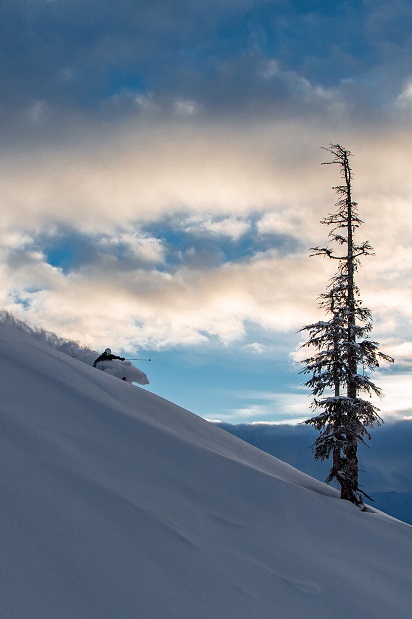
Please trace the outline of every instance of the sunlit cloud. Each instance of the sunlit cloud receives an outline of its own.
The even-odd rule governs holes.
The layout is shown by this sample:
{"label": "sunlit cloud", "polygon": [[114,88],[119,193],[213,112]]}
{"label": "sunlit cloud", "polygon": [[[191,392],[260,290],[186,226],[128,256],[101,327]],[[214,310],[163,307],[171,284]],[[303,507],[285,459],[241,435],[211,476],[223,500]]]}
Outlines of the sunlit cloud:
{"label": "sunlit cloud", "polygon": [[[113,347],[131,350],[144,346],[164,350],[178,346],[197,348],[211,342],[223,350],[233,346],[257,356],[283,357],[296,367],[296,331],[320,317],[318,301],[337,265],[309,255],[311,247],[327,242],[328,229],[318,222],[334,208],[338,172],[334,166],[321,166],[329,155],[320,148],[337,141],[353,151],[354,195],[365,223],[356,234],[372,243],[376,255],[364,259],[357,277],[365,305],[372,310],[376,336],[398,362],[398,376],[409,367],[412,315],[412,221],[410,217],[412,97],[410,66],[412,10],[408,2],[347,3],[307,9],[283,3],[263,5],[250,0],[173,5],[161,2],[154,11],[144,3],[98,4],[94,0],[76,8],[63,2],[13,3],[12,18],[0,7],[3,96],[1,106],[0,185],[2,200],[0,255],[1,306],[34,323],[94,347],[104,346],[109,334]],[[287,406],[287,401],[269,401],[239,408],[238,416],[256,418]],[[293,404],[289,415],[301,418],[302,404]],[[407,401],[394,407],[400,416]]]}
{"label": "sunlit cloud", "polygon": [[210,217],[206,218],[193,217],[188,219],[183,222],[183,226],[186,231],[195,234],[209,233],[216,236],[229,237],[235,240],[239,239],[244,234],[249,230],[250,224],[247,220],[234,216],[215,219]]}
{"label": "sunlit cloud", "polygon": [[297,238],[301,238],[302,230],[305,224],[304,219],[284,211],[285,210],[279,210],[277,211],[264,214],[257,224],[258,231],[261,235],[274,234],[287,234],[295,236]]}
{"label": "sunlit cloud", "polygon": [[[303,154],[296,146],[298,126],[288,139],[282,127],[263,139],[263,125],[251,129],[247,138],[243,130],[244,151],[240,151],[235,126],[227,128],[224,152],[220,148],[221,134],[206,131],[200,122],[195,147],[183,127],[165,126],[165,133],[144,128],[143,150],[134,149],[132,136],[126,146],[118,136],[109,137],[103,153],[100,138],[95,149],[86,146],[74,156],[69,149],[43,153],[35,163],[28,158],[9,160],[1,178],[4,213],[2,243],[3,261],[13,266],[13,289],[21,287],[21,296],[33,299],[24,309],[46,324],[54,297],[56,306],[53,328],[57,330],[71,321],[56,318],[71,312],[89,314],[94,299],[113,294],[131,309],[121,316],[123,321],[134,315],[145,325],[138,332],[141,337],[152,313],[157,316],[156,327],[150,328],[150,339],[167,331],[174,334],[168,341],[202,341],[206,333],[216,335],[226,342],[244,337],[243,321],[251,319],[269,329],[297,329],[317,316],[317,297],[324,289],[334,267],[319,258],[309,258],[310,247],[325,242],[328,230],[318,222],[333,206],[335,198],[331,185],[337,180],[330,169],[320,166],[325,157],[320,148],[316,127],[311,130],[301,124],[302,136],[310,147]],[[400,311],[412,320],[410,289],[404,282],[412,280],[411,234],[408,229],[409,204],[403,197],[411,189],[407,167],[411,147],[404,141],[397,147],[405,175],[391,162],[392,136],[387,143],[373,133],[362,142],[354,135],[355,191],[366,224],[358,231],[374,244],[376,256],[365,259],[358,276],[364,298],[379,322],[396,328],[392,316]],[[88,242],[97,252],[92,265],[80,265],[69,277],[48,263],[42,247],[33,246],[33,231],[40,232],[69,225],[88,237]],[[174,246],[174,264],[168,266],[170,242],[152,231],[166,216],[176,233],[194,237],[185,247]],[[225,254],[224,239],[238,241],[251,232],[255,221],[257,238],[239,253],[239,260],[232,255],[208,262],[215,250]],[[68,290],[78,299],[87,288],[91,299],[75,309]],[[10,274],[4,265],[4,301],[10,294]],[[112,318],[105,304],[99,314],[111,329]],[[178,268],[179,252],[189,260],[186,267]],[[82,328],[87,333],[94,332],[90,316]],[[180,136],[178,152],[173,149],[171,135]],[[273,241],[259,247],[259,239],[273,235]],[[24,293],[26,287],[45,288],[44,292]],[[278,243],[277,234],[290,238],[287,246]],[[377,160],[385,171],[384,182],[377,171]],[[282,153],[269,152],[282,141]],[[208,239],[221,239],[215,247],[206,244]],[[140,259],[140,264],[129,264],[127,258]],[[150,224],[151,232],[146,232],[143,227]],[[369,153],[375,152],[371,165]],[[379,203],[379,217],[374,209]],[[172,328],[175,319],[180,326]]]}
{"label": "sunlit cloud", "polygon": [[[250,401],[249,405],[226,411],[219,411],[219,420],[223,422],[236,418],[240,424],[243,420],[249,423],[268,423],[274,416],[276,410],[276,424],[286,424],[295,425],[301,423],[310,416],[310,399],[296,396],[296,393],[283,393],[280,389],[275,392],[264,392],[246,391],[242,394],[242,398]],[[236,400],[236,394],[232,395]]]}
{"label": "sunlit cloud", "polygon": [[174,105],[177,116],[189,116],[187,117],[193,116],[197,112],[198,106],[195,101],[187,100],[177,100]]}
{"label": "sunlit cloud", "polygon": [[395,111],[397,112],[405,118],[410,119],[412,115],[412,79],[408,78],[404,84],[404,86],[402,90],[396,99],[395,107]]}
{"label": "sunlit cloud", "polygon": [[397,375],[379,375],[376,381],[382,389],[384,396],[377,404],[381,411],[381,415],[385,421],[391,421],[401,419],[406,419],[410,418],[412,410],[411,385],[412,375],[411,371]]}
{"label": "sunlit cloud", "polygon": [[122,248],[122,258],[124,259],[129,254],[148,263],[158,264],[163,262],[165,258],[165,248],[161,240],[144,234],[133,232],[123,231],[110,236],[104,235],[97,240],[97,244],[109,253]]}

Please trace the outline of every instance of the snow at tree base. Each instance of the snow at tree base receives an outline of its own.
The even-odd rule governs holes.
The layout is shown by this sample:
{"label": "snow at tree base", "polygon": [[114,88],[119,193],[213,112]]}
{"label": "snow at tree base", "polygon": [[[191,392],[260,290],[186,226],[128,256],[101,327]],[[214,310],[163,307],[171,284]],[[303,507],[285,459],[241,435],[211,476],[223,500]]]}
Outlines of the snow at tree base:
{"label": "snow at tree base", "polygon": [[5,323],[0,324],[1,359],[0,438],[1,470],[1,543],[0,616],[9,619],[314,619],[404,619],[412,615],[412,527],[377,512],[363,512],[349,502],[340,500],[338,492],[144,389],[130,385],[61,352]]}

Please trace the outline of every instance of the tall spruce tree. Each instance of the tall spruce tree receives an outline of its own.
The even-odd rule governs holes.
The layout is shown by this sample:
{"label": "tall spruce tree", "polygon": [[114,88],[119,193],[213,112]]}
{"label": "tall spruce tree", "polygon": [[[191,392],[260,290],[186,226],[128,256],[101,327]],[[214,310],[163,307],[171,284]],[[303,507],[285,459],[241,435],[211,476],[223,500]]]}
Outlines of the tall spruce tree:
{"label": "tall spruce tree", "polygon": [[314,396],[313,409],[320,409],[320,413],[304,422],[315,427],[320,433],[313,445],[314,458],[321,460],[332,458],[332,465],[326,481],[336,480],[341,487],[341,498],[363,507],[363,497],[371,498],[359,487],[358,462],[357,452],[359,443],[371,438],[367,428],[380,425],[379,409],[371,403],[370,398],[373,394],[381,396],[381,391],[370,379],[369,373],[378,367],[381,360],[392,362],[392,358],[378,350],[378,343],[368,338],[372,328],[371,311],[363,306],[355,277],[362,256],[372,255],[373,251],[369,242],[357,243],[355,239],[355,231],[363,223],[359,217],[357,203],[352,200],[352,172],[349,161],[352,153],[338,144],[331,144],[326,149],[332,156],[332,160],[324,163],[339,166],[342,184],[333,188],[337,192],[336,212],[325,217],[321,222],[331,227],[329,238],[334,247],[312,247],[313,255],[321,255],[337,261],[337,271],[328,284],[326,292],[321,295],[320,307],[326,315],[326,319],[306,326],[300,330],[309,332],[309,340],[302,346],[311,349],[312,354],[302,362],[304,366],[302,372],[313,375],[304,385],[311,388]]}

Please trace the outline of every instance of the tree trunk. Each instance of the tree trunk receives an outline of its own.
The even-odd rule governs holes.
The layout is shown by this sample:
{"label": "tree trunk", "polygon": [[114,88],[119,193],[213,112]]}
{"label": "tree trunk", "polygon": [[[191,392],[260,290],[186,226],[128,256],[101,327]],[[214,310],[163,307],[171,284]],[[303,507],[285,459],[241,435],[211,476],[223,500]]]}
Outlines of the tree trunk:
{"label": "tree trunk", "polygon": [[[347,287],[347,308],[348,312],[347,319],[348,353],[347,397],[354,401],[357,396],[357,389],[355,379],[357,373],[355,317],[355,284],[354,280],[355,262],[353,247],[353,230],[351,184],[351,176],[349,162],[345,152],[344,163],[344,168],[346,184],[347,220]],[[357,451],[358,445],[356,427],[357,423],[356,414],[353,407],[349,407],[347,414],[349,417],[346,423],[347,430],[346,435],[346,442],[344,450],[344,472],[341,489],[341,498],[346,499],[356,504],[360,502],[357,494],[358,484],[358,462]]]}

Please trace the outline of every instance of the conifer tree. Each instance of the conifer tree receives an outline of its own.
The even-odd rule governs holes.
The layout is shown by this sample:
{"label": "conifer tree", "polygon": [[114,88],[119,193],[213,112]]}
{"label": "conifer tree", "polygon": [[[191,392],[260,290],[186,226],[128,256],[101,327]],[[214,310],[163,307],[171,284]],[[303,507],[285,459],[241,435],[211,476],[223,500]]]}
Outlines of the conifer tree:
{"label": "conifer tree", "polygon": [[312,354],[302,362],[304,366],[302,372],[313,375],[304,385],[311,388],[314,396],[313,409],[320,409],[320,413],[304,422],[315,427],[320,433],[313,445],[315,459],[325,460],[332,456],[332,465],[326,481],[336,480],[340,486],[342,498],[362,507],[364,496],[370,498],[359,486],[357,444],[371,438],[367,428],[380,425],[379,409],[371,403],[370,398],[373,394],[381,396],[381,390],[371,381],[369,373],[378,367],[381,360],[392,362],[392,358],[379,351],[378,344],[369,337],[372,327],[371,311],[363,306],[355,279],[361,257],[370,255],[374,252],[368,241],[356,243],[355,232],[363,222],[358,215],[358,206],[352,197],[352,172],[349,161],[351,153],[338,144],[330,144],[326,150],[333,156],[332,160],[324,163],[339,166],[342,184],[333,188],[337,192],[336,212],[325,217],[321,222],[331,227],[329,238],[334,246],[312,247],[313,255],[320,255],[337,261],[337,272],[330,280],[326,292],[321,295],[320,307],[326,315],[326,320],[307,325],[300,330],[309,332],[309,340],[303,345],[311,350]]}

